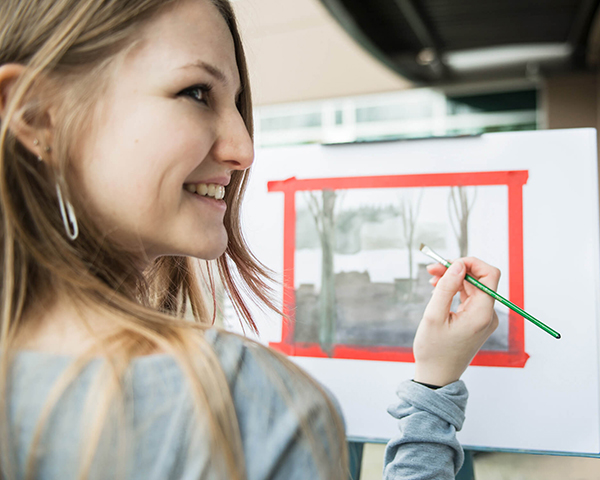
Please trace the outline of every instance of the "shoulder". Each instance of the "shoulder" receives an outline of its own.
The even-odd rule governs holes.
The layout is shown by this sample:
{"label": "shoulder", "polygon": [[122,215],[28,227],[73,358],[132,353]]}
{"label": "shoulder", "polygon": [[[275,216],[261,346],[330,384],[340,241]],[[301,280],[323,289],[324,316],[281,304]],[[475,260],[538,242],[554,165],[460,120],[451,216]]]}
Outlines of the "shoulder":
{"label": "shoulder", "polygon": [[286,399],[286,405],[293,407],[297,404],[310,404],[327,403],[331,398],[320,385],[307,373],[283,355],[257,342],[238,335],[222,331],[212,329],[205,332],[205,338],[212,346],[219,360],[234,396],[245,397],[245,400],[250,400],[249,396],[259,395],[262,400],[259,406],[263,409],[265,400],[269,398],[273,401]]}
{"label": "shoulder", "polygon": [[259,390],[263,395],[270,392],[277,396],[292,396],[288,400],[292,401],[297,400],[305,402],[310,400],[314,403],[327,403],[335,400],[329,392],[306,372],[282,354],[257,342],[235,334],[214,329],[206,330],[205,338],[212,346],[219,360],[232,391],[244,390],[240,393],[249,393],[253,390]]}
{"label": "shoulder", "polygon": [[[337,402],[328,392],[305,372],[281,354],[253,341],[232,334],[209,330],[205,336],[213,346],[228,379],[240,429],[249,478],[317,478],[316,465],[321,463],[318,456],[330,454],[329,461],[336,455],[340,440],[343,440],[343,425]],[[306,475],[307,471],[313,472],[315,476]],[[297,477],[298,472],[305,472]]]}

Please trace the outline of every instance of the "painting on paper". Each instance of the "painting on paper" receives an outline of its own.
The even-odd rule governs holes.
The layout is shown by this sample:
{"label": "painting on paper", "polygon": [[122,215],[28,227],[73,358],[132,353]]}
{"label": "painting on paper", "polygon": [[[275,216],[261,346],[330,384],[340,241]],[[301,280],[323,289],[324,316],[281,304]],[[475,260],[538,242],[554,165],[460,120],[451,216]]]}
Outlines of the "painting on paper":
{"label": "painting on paper", "polygon": [[[289,190],[294,181],[282,182],[286,195],[293,195],[294,217],[284,221],[294,222],[294,239],[284,239],[284,249],[293,259],[292,278],[288,278],[288,309],[293,322],[284,338],[287,354],[340,358],[412,360],[411,348],[415,333],[433,289],[426,267],[430,260],[419,252],[420,243],[426,244],[447,258],[468,257],[474,249],[481,258],[495,257],[500,269],[508,272],[509,240],[509,196],[510,180],[503,184],[503,172],[494,180],[482,177],[475,172],[458,176],[431,175],[370,178],[361,185],[360,178],[350,177],[346,180],[356,184],[351,188],[343,188],[344,178],[328,179],[314,179],[319,184],[303,190],[307,180],[300,181],[297,189]],[[487,341],[480,356],[495,356],[499,365],[519,347],[510,342],[518,336],[509,334],[512,314],[505,306],[496,305],[500,326]],[[526,181],[527,172],[520,172],[518,182]],[[513,278],[513,285],[521,282],[519,278]],[[520,363],[527,359],[521,352]],[[460,302],[456,296],[454,309]],[[378,188],[373,182],[385,185]],[[496,214],[490,216],[490,207]]]}
{"label": "painting on paper", "polygon": [[[294,342],[319,343],[323,350],[331,354],[334,345],[392,346],[411,347],[417,327],[433,289],[425,266],[431,261],[419,252],[420,243],[424,243],[449,258],[469,256],[469,243],[478,245],[477,251],[484,255],[486,244],[498,245],[498,241],[488,242],[489,237],[503,239],[503,252],[508,252],[506,221],[500,222],[485,215],[485,204],[506,204],[506,188],[495,186],[482,187],[454,187],[309,191],[297,193]],[[490,337],[484,349],[508,350],[508,310],[500,304],[497,309],[501,327]]]}

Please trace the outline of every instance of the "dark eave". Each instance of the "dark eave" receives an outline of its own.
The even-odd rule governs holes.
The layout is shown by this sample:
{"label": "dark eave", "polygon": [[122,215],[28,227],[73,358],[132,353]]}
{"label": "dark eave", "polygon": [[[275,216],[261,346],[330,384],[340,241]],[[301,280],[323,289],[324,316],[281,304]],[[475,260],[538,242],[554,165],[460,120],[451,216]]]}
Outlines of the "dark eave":
{"label": "dark eave", "polygon": [[378,59],[407,79],[422,84],[450,83],[489,77],[518,77],[542,70],[569,71],[586,68],[585,60],[591,25],[598,10],[599,0],[334,0],[320,0],[334,17],[352,37]]}

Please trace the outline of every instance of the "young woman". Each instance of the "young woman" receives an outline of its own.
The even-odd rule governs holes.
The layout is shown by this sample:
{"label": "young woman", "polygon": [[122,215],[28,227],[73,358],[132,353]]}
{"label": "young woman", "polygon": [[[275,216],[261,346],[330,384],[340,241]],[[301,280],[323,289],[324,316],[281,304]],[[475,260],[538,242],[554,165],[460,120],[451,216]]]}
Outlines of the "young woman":
{"label": "young woman", "polygon": [[[271,307],[266,271],[247,249],[240,230],[239,209],[253,157],[251,103],[245,59],[233,14],[226,0],[4,0],[0,5],[0,207],[1,224],[0,413],[0,478],[5,479],[167,479],[227,478],[232,479],[342,479],[347,477],[344,427],[333,400],[317,383],[282,356],[252,341],[212,328],[212,295],[203,296],[199,279],[211,286],[215,269],[243,321],[255,328],[246,305],[247,297]],[[494,289],[500,272],[476,259],[461,259],[446,274],[441,266],[430,267],[436,289],[415,339],[416,377],[400,386],[398,403],[389,410],[403,427],[386,452],[385,478],[452,478],[463,457],[454,433],[462,424],[467,393],[459,377],[497,323],[490,298],[462,281],[467,270]],[[452,297],[460,290],[463,301],[458,313],[449,313]]]}

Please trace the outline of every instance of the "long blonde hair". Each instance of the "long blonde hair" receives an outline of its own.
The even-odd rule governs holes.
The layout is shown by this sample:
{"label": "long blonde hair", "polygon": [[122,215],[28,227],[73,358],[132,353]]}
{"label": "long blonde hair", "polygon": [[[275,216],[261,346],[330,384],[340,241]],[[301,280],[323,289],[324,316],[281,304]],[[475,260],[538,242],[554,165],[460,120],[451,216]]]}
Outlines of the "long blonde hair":
{"label": "long blonde hair", "polygon": [[[23,312],[36,302],[42,302],[58,287],[79,303],[101,307],[105,312],[116,313],[115,327],[118,333],[97,340],[97,347],[80,356],[55,384],[37,426],[28,464],[28,478],[35,477],[35,451],[39,444],[43,426],[67,387],[94,355],[101,351],[108,360],[108,370],[98,384],[101,409],[83,450],[79,477],[87,479],[109,409],[122,390],[125,373],[134,357],[157,349],[175,356],[187,378],[199,413],[208,418],[210,430],[210,458],[215,458],[214,467],[231,479],[245,479],[243,452],[233,401],[218,358],[201,333],[213,323],[210,313],[200,287],[197,261],[187,257],[161,256],[147,272],[138,272],[134,253],[110,243],[78,203],[68,169],[73,142],[87,125],[106,80],[106,72],[118,56],[133,44],[143,24],[177,3],[175,0],[3,0],[0,6],[0,64],[17,63],[27,67],[16,86],[0,128],[0,289],[2,302],[0,324],[0,476],[8,480],[15,476],[10,454],[12,448],[8,417],[9,371],[15,351],[15,339],[26,326]],[[224,223],[230,239],[225,253],[214,263],[219,276],[240,318],[256,331],[245,297],[272,308],[267,271],[248,250],[240,229],[240,204],[248,179],[248,172],[236,171],[225,196],[228,207]],[[332,405],[318,385],[282,356],[257,346],[264,357],[276,357],[296,384],[320,398],[332,416],[327,429],[329,447],[327,459],[307,421],[301,418],[302,428],[324,478],[341,478],[347,476],[343,426]],[[49,168],[18,142],[8,126],[16,115],[32,121],[48,106],[47,101],[59,106],[52,148],[56,166]],[[238,107],[250,134],[253,130],[251,97],[246,63],[234,14],[227,0],[211,0],[225,19],[233,37],[242,86]],[[79,238],[73,243],[65,236],[54,185],[58,183],[65,197],[73,203],[80,228]],[[183,320],[189,307],[195,322]]]}

